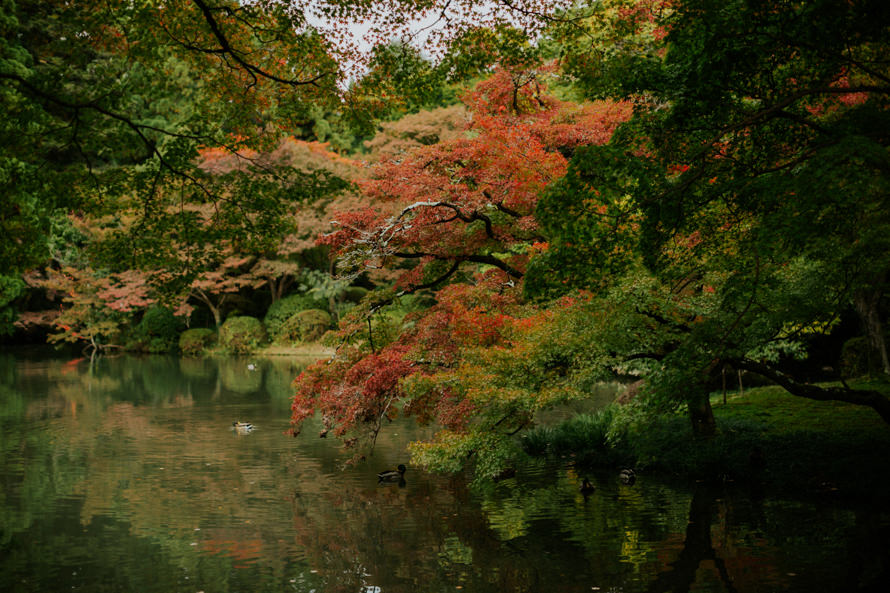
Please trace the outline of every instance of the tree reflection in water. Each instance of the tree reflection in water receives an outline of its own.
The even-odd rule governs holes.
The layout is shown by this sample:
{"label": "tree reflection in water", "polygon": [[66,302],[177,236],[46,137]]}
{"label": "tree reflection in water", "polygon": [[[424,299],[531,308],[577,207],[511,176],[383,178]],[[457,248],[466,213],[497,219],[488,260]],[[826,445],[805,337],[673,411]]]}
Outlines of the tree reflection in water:
{"label": "tree reflection in water", "polygon": [[[597,487],[588,497],[578,492],[581,477],[566,464],[530,463],[499,483],[471,487],[462,475],[442,478],[411,467],[404,484],[378,484],[376,473],[405,461],[405,444],[424,435],[423,429],[400,421],[382,432],[375,455],[365,464],[341,469],[347,456],[332,439],[286,437],[289,382],[297,371],[294,361],[261,359],[249,374],[242,359],[109,358],[92,365],[55,360],[29,361],[0,356],[0,512],[0,591],[43,591],[75,588],[152,593],[239,590],[408,593],[430,591],[579,593],[593,590],[648,591],[820,591],[873,590],[887,579],[889,520],[884,510],[846,507],[834,501],[793,501],[699,485],[691,490],[643,475],[631,486],[620,483],[614,471],[588,474]],[[258,426],[250,435],[232,435],[231,421],[245,417]]]}

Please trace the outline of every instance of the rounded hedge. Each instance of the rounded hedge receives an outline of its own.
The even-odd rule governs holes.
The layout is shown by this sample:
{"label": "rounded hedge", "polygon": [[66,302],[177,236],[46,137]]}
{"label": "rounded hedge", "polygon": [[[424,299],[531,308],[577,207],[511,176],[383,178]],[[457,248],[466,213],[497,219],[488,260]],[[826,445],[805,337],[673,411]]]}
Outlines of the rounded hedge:
{"label": "rounded hedge", "polygon": [[188,356],[199,356],[208,348],[216,343],[217,337],[215,330],[207,328],[195,328],[184,331],[179,337],[179,348],[182,354]]}
{"label": "rounded hedge", "polygon": [[131,335],[130,349],[157,354],[172,352],[176,347],[179,334],[183,327],[183,321],[175,316],[170,309],[158,306],[147,309],[140,321],[135,327]]}
{"label": "rounded hedge", "polygon": [[275,301],[269,308],[263,320],[268,333],[273,339],[279,336],[282,327],[285,322],[296,314],[302,311],[313,309],[326,310],[326,305],[323,300],[315,298],[302,294],[295,294]]}
{"label": "rounded hedge", "polygon": [[231,353],[243,354],[252,352],[267,340],[267,333],[262,321],[254,317],[244,316],[235,316],[226,320],[220,328],[219,335],[219,342],[221,346]]}
{"label": "rounded hedge", "polygon": [[320,309],[309,309],[295,314],[283,324],[278,335],[278,341],[284,343],[297,343],[318,341],[331,326],[332,318],[328,312]]}

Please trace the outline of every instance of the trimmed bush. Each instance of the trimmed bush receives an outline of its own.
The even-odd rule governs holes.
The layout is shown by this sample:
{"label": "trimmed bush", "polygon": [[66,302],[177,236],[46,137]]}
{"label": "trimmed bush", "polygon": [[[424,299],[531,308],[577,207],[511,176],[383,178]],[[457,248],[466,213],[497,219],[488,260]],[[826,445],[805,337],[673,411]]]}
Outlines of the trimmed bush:
{"label": "trimmed bush", "polygon": [[180,332],[184,324],[182,320],[176,317],[170,309],[163,307],[152,307],[145,312],[141,320],[132,331],[130,348],[138,351],[158,354],[171,352],[175,350]]}
{"label": "trimmed bush", "polygon": [[214,330],[207,328],[196,328],[184,331],[179,337],[179,348],[182,354],[186,356],[199,356],[208,348],[217,342],[217,336]]}
{"label": "trimmed bush", "polygon": [[315,298],[302,294],[294,294],[278,300],[273,303],[269,308],[263,320],[263,322],[270,337],[274,339],[278,337],[285,322],[299,312],[312,309],[326,310],[326,303],[320,299]]}
{"label": "trimmed bush", "polygon": [[220,328],[219,335],[219,342],[221,346],[231,353],[244,354],[252,352],[267,340],[267,332],[262,322],[255,317],[243,316],[235,316],[226,320]]}
{"label": "trimmed bush", "polygon": [[282,343],[297,343],[318,341],[330,327],[332,322],[330,314],[320,309],[312,309],[296,313],[282,325],[277,340]]}

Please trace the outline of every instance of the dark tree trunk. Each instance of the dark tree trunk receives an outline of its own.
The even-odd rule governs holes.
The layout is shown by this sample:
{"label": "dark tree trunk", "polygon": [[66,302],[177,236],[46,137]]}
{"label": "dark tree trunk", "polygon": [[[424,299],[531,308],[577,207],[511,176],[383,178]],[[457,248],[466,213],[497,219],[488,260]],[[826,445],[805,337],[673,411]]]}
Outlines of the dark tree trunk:
{"label": "dark tree trunk", "polygon": [[[884,334],[883,326],[880,316],[879,306],[883,293],[880,282],[877,287],[873,287],[859,291],[854,297],[854,306],[862,321],[865,328],[869,349],[869,368],[879,366],[883,374],[890,374],[890,360]],[[872,360],[878,364],[873,365]]]}
{"label": "dark tree trunk", "polygon": [[696,582],[701,564],[709,561],[713,563],[726,590],[733,593],[736,589],[723,559],[719,557],[713,543],[711,534],[713,518],[716,511],[716,493],[700,486],[695,491],[690,504],[689,515],[683,549],[668,569],[660,573],[649,585],[649,591],[661,593],[666,592],[687,592],[693,589]]}
{"label": "dark tree trunk", "polygon": [[694,435],[701,438],[712,438],[716,433],[716,423],[710,401],[708,390],[703,386],[696,385],[692,387],[687,404]]}

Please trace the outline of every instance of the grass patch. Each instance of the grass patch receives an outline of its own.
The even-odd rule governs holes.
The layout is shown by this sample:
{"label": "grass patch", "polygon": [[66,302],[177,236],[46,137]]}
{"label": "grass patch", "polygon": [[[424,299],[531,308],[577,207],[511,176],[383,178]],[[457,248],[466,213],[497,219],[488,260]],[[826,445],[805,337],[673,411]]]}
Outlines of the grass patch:
{"label": "grass patch", "polygon": [[[717,421],[728,419],[740,419],[753,420],[761,423],[772,432],[791,432],[800,430],[823,431],[850,430],[858,431],[888,429],[888,427],[872,409],[863,406],[831,401],[823,402],[792,396],[778,386],[752,388],[741,394],[736,393],[728,394],[726,406],[722,405],[722,396],[712,398],[712,403]],[[850,387],[879,390],[890,395],[890,385],[880,380],[854,382]]]}
{"label": "grass patch", "polygon": [[[841,402],[820,402],[792,396],[779,387],[758,387],[728,396],[725,406],[719,394],[712,399],[719,433],[714,439],[697,439],[693,436],[689,420],[680,414],[628,420],[628,413],[614,405],[596,414],[580,415],[553,427],[539,427],[522,439],[523,449],[532,456],[573,456],[580,465],[617,467],[624,464],[645,472],[670,474],[701,480],[753,481],[797,493],[821,493],[882,500],[890,490],[890,428],[872,409]],[[890,391],[887,381],[858,382],[857,387]]]}

